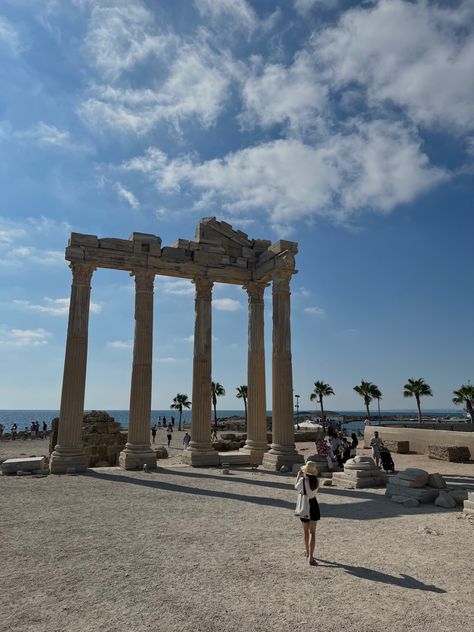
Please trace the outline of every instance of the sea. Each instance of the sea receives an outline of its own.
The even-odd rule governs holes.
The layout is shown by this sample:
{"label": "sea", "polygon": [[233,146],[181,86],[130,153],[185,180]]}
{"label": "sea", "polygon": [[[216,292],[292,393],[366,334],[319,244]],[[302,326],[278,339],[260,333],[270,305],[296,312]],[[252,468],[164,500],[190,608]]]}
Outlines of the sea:
{"label": "sea", "polygon": [[[6,433],[10,432],[12,424],[16,423],[18,431],[28,430],[32,421],[39,421],[41,427],[44,420],[50,430],[52,419],[59,416],[59,410],[45,410],[41,409],[23,410],[17,409],[15,410],[0,410],[0,423],[4,425]],[[408,424],[417,422],[415,411],[402,410],[404,411],[385,411],[382,423],[401,423]],[[179,417],[179,412],[172,410],[153,410],[151,416],[152,423],[156,423],[164,417],[168,423],[173,416],[177,425]],[[438,410],[432,410],[423,411],[432,416],[455,418],[460,420],[465,419],[465,414],[457,410],[450,410],[446,409]],[[121,410],[105,409],[124,429],[128,429],[129,410]],[[341,430],[348,432],[363,432],[364,426],[364,421],[354,421],[349,423],[341,423]],[[237,416],[243,417],[244,410],[218,410],[217,414],[219,419]],[[389,419],[386,415],[391,412],[398,414],[413,415],[413,420],[403,420]],[[191,410],[184,410],[182,417],[183,427],[191,427]],[[352,417],[357,416],[365,416],[365,411],[338,411],[339,415]],[[312,413],[300,412],[298,419],[302,420]],[[372,417],[371,424],[378,424],[377,417]],[[267,410],[267,416],[271,416],[272,412]]]}

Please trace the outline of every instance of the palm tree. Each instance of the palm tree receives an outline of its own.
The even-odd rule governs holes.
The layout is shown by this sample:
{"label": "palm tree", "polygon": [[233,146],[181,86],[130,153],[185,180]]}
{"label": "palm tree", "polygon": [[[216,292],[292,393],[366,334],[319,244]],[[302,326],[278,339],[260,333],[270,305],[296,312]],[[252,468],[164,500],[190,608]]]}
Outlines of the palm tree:
{"label": "palm tree", "polygon": [[418,420],[421,425],[422,422],[420,399],[421,396],[433,396],[433,394],[430,386],[425,382],[423,378],[416,379],[410,378],[407,383],[403,386],[404,390],[403,393],[404,397],[415,397],[416,402],[418,410]]}
{"label": "palm tree", "polygon": [[239,399],[243,399],[245,412],[245,428],[247,432],[247,385],[242,385],[236,388],[237,392],[237,393],[236,397]]}
{"label": "palm tree", "polygon": [[170,406],[171,409],[175,409],[179,411],[179,421],[178,430],[181,431],[182,429],[182,414],[183,408],[189,409],[192,403],[188,399],[188,395],[179,393],[173,398],[173,402]]}
{"label": "palm tree", "polygon": [[310,395],[310,400],[314,402],[315,398],[319,402],[321,410],[321,415],[323,427],[325,423],[325,413],[323,405],[323,398],[335,394],[331,386],[327,384],[322,381],[316,381],[314,384],[314,391]]}
{"label": "palm tree", "polygon": [[378,398],[381,394],[380,389],[374,384],[365,380],[361,380],[360,385],[356,385],[353,390],[363,397],[368,419],[370,419],[370,411],[369,407],[372,400]]}
{"label": "palm tree", "polygon": [[461,405],[465,403],[467,412],[470,417],[472,423],[474,420],[473,410],[474,396],[474,386],[469,384],[467,385],[463,385],[457,390],[453,391],[454,398],[452,400],[453,403],[457,405]]}
{"label": "palm tree", "polygon": [[377,398],[378,410],[378,415],[379,423],[381,422],[380,409],[380,400],[382,399],[382,395],[383,395],[379,388],[376,385],[376,393],[374,396],[376,400]]}
{"label": "palm tree", "polygon": [[212,402],[214,410],[214,425],[217,430],[217,415],[216,411],[217,403],[217,396],[225,396],[225,389],[220,383],[216,382],[212,382],[211,384]]}

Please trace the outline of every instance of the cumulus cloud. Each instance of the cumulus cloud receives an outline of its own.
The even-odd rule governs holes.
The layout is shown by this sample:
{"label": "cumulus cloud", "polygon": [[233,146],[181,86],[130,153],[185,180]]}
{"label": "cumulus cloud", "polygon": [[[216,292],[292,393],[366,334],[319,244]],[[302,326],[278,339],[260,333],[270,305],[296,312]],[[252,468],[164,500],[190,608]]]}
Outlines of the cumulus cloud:
{"label": "cumulus cloud", "polygon": [[237,300],[230,298],[217,298],[212,300],[212,304],[217,310],[222,311],[236,311],[242,308],[241,303]]}
{"label": "cumulus cloud", "polygon": [[113,341],[108,341],[107,344],[110,348],[119,349],[131,349],[133,346],[133,340],[117,340]]}
{"label": "cumulus cloud", "polygon": [[161,191],[175,192],[186,186],[193,188],[205,196],[208,206],[213,202],[228,210],[244,212],[253,211],[267,212],[272,222],[277,226],[301,217],[316,215],[326,216],[341,224],[365,210],[388,213],[399,204],[410,202],[449,177],[444,170],[431,166],[421,147],[421,142],[415,130],[393,121],[379,120],[367,122],[355,118],[343,132],[329,136],[315,147],[294,139],[279,140],[248,148],[229,154],[222,159],[198,162],[187,156],[170,160],[162,151],[151,148],[144,155],[123,163],[124,170],[138,171],[147,174]]}
{"label": "cumulus cloud", "polygon": [[4,326],[0,326],[0,345],[3,346],[26,347],[35,347],[47,345],[48,341],[51,336],[51,333],[41,328],[35,329],[9,329]]}
{"label": "cumulus cloud", "polygon": [[445,6],[441,3],[411,2],[404,0],[381,0],[376,3],[346,11],[336,26],[322,30],[314,35],[313,45],[322,73],[334,89],[357,85],[363,86],[373,107],[388,101],[404,109],[416,124],[446,126],[462,131],[474,126],[474,82],[472,68],[474,53],[474,5],[468,0],[460,2],[458,6]]}
{"label": "cumulus cloud", "polygon": [[164,277],[159,279],[158,286],[158,293],[168,294],[182,296],[195,296],[195,288],[191,281],[186,279],[180,279],[168,278]]}
{"label": "cumulus cloud", "polygon": [[125,188],[121,183],[117,182],[115,186],[118,194],[120,198],[124,199],[131,207],[135,209],[139,208],[139,202],[135,195],[130,191]]}
{"label": "cumulus cloud", "polygon": [[[68,316],[70,299],[68,298],[54,298],[44,297],[43,304],[34,304],[29,301],[23,300],[13,300],[14,304],[25,309],[42,313],[54,316]],[[101,305],[90,301],[90,312],[92,313],[99,314],[102,309]]]}
{"label": "cumulus cloud", "polygon": [[200,14],[204,17],[220,24],[224,23],[226,27],[239,28],[251,31],[255,29],[258,23],[258,19],[254,11],[245,0],[195,0],[195,4]]}

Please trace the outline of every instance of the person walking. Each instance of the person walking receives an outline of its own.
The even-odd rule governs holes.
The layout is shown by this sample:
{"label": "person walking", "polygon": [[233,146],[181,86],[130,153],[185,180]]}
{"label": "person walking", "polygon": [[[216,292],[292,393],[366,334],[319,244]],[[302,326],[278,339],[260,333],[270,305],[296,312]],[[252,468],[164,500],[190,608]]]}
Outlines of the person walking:
{"label": "person walking", "polygon": [[295,488],[301,496],[307,496],[309,505],[309,517],[304,517],[300,516],[300,519],[303,524],[303,531],[306,556],[310,565],[314,566],[318,565],[314,557],[316,524],[320,519],[320,510],[316,495],[318,487],[318,472],[316,464],[309,460],[305,465],[301,467],[297,475],[295,483]]}
{"label": "person walking", "polygon": [[189,445],[191,438],[191,437],[188,432],[186,432],[183,438],[183,443],[184,449],[187,449]]}
{"label": "person walking", "polygon": [[14,423],[11,428],[11,438],[12,440],[16,440],[17,436],[17,432],[18,432],[17,428],[17,424],[15,423]]}
{"label": "person walking", "polygon": [[351,439],[350,458],[356,457],[357,453],[358,439],[356,434],[353,432],[351,435]]}
{"label": "person walking", "polygon": [[152,443],[155,444],[157,429],[156,424],[154,424],[151,429],[152,439]]}
{"label": "person walking", "polygon": [[380,467],[380,449],[383,445],[383,442],[379,435],[378,431],[374,431],[374,435],[370,441],[370,446],[372,449],[372,454],[374,459],[377,466]]}
{"label": "person walking", "polygon": [[167,429],[167,435],[168,447],[170,446],[172,438],[173,428],[171,424],[172,423],[169,423]]}

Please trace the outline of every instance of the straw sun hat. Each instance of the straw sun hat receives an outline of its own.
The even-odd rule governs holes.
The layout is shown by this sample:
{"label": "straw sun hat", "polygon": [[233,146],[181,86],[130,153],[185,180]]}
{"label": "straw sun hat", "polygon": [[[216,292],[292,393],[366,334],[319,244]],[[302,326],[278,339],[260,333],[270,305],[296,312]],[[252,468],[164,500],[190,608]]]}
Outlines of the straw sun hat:
{"label": "straw sun hat", "polygon": [[310,475],[317,476],[319,472],[315,462],[311,461],[307,461],[300,469],[305,475]]}

